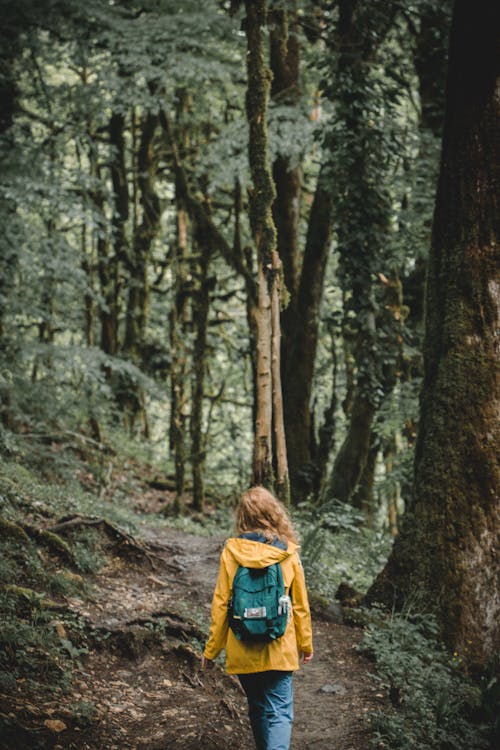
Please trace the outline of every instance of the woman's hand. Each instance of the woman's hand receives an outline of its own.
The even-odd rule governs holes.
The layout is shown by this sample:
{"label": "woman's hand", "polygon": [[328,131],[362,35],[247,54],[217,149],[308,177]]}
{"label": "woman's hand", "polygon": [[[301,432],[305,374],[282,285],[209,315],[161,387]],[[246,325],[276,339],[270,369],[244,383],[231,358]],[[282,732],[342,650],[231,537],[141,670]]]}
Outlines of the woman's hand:
{"label": "woman's hand", "polygon": [[302,659],[301,660],[303,664],[307,664],[311,662],[313,658],[313,653],[306,653],[302,652],[301,657],[302,655]]}
{"label": "woman's hand", "polygon": [[202,654],[201,661],[201,667],[202,669],[206,669],[212,666],[213,663],[212,660],[208,659],[203,655]]}

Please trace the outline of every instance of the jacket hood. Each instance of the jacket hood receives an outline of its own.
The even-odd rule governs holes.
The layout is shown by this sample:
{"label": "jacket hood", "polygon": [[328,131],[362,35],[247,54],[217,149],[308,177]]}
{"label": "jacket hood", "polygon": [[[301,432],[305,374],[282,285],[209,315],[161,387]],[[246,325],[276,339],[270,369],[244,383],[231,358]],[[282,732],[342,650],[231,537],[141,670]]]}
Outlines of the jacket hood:
{"label": "jacket hood", "polygon": [[288,543],[288,548],[284,550],[271,544],[251,540],[237,537],[232,537],[226,541],[226,549],[235,559],[238,564],[246,567],[255,568],[265,568],[277,562],[281,562],[292,555],[297,550],[298,545],[290,541]]}

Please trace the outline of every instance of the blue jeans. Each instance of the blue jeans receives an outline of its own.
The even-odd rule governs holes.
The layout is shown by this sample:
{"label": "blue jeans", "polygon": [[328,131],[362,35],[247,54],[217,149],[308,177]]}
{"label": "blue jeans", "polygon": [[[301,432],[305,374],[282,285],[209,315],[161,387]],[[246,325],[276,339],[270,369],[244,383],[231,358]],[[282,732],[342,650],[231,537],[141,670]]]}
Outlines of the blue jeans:
{"label": "blue jeans", "polygon": [[293,684],[291,671],[271,671],[238,675],[248,700],[249,715],[257,750],[289,750],[293,717]]}

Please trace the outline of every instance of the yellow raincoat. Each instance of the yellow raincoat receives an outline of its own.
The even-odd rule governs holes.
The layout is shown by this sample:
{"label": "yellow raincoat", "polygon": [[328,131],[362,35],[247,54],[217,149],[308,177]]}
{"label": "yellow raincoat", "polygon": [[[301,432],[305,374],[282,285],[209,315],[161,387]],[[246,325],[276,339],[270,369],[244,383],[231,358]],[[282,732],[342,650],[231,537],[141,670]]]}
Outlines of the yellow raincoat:
{"label": "yellow raincoat", "polygon": [[[203,655],[210,660],[214,659],[222,649],[226,649],[226,671],[231,674],[244,674],[272,670],[292,671],[299,669],[299,653],[309,654],[313,652],[311,619],[303,569],[297,553],[297,545],[289,541],[287,551],[266,543],[243,538],[229,538],[221,554],[219,574],[212,602],[212,617],[209,637]],[[239,641],[228,626],[228,617],[227,608],[230,597],[233,579],[239,565],[255,568],[263,568],[277,562],[281,563],[285,587],[289,592],[292,602],[292,616],[282,637],[268,643],[251,643]]]}

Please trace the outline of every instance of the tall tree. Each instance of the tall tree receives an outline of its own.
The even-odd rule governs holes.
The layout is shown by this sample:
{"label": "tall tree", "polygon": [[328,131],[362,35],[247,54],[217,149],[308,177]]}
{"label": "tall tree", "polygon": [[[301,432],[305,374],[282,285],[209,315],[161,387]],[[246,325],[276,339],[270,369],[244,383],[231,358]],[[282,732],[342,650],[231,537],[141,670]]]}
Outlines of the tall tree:
{"label": "tall tree", "polygon": [[249,211],[251,231],[257,252],[258,276],[258,302],[254,310],[257,335],[257,400],[254,448],[254,482],[273,486],[272,431],[274,425],[277,460],[277,475],[276,488],[278,496],[288,505],[290,492],[284,429],[281,386],[280,349],[280,323],[279,308],[281,264],[277,248],[276,230],[272,215],[272,205],[275,198],[275,191],[269,162],[266,118],[270,84],[270,75],[264,61],[263,30],[267,20],[267,0],[246,0],[247,67],[248,79],[246,99],[246,108],[249,127],[249,161],[253,185],[249,198]]}
{"label": "tall tree", "polygon": [[[311,490],[315,447],[312,423],[312,392],[320,319],[319,310],[322,297],[325,269],[330,247],[331,227],[331,200],[325,165],[321,167],[308,217],[304,248],[301,253],[299,232],[301,211],[302,168],[285,154],[279,154],[273,164],[273,177],[276,189],[276,198],[273,204],[273,217],[276,225],[278,253],[283,264],[283,275],[288,303],[281,316],[283,401],[287,450],[290,473],[291,495],[295,503],[305,498]],[[293,117],[300,102],[300,46],[297,10],[284,2],[282,6],[274,5],[269,14],[270,38],[270,63],[272,74],[271,95],[276,105],[289,107]]]}
{"label": "tall tree", "polygon": [[385,300],[387,279],[394,274],[389,253],[391,229],[390,221],[392,208],[387,178],[388,165],[391,161],[387,131],[391,126],[393,103],[385,94],[384,86],[379,77],[380,51],[393,22],[396,9],[381,2],[369,4],[358,0],[342,0],[339,4],[339,19],[335,38],[338,45],[338,59],[333,71],[331,94],[337,106],[337,127],[331,138],[332,167],[331,174],[339,257],[339,278],[344,294],[344,337],[350,336],[356,375],[346,436],[336,456],[328,489],[330,496],[345,502],[350,502],[364,472],[372,444],[372,430],[374,417],[384,395],[394,385],[397,333],[393,324],[395,318]]}
{"label": "tall tree", "polygon": [[387,565],[367,596],[392,604],[395,594],[398,602],[419,593],[422,607],[436,613],[446,642],[458,652],[469,665],[484,665],[493,651],[500,646],[500,559],[498,555],[500,535],[499,470],[500,438],[498,415],[500,406],[499,365],[497,331],[500,308],[498,253],[500,235],[499,156],[498,124],[500,115],[498,51],[499,7],[484,0],[472,5],[466,0],[456,0],[452,22],[442,154],[427,283],[423,389],[421,395],[420,429],[416,448],[414,494]]}

